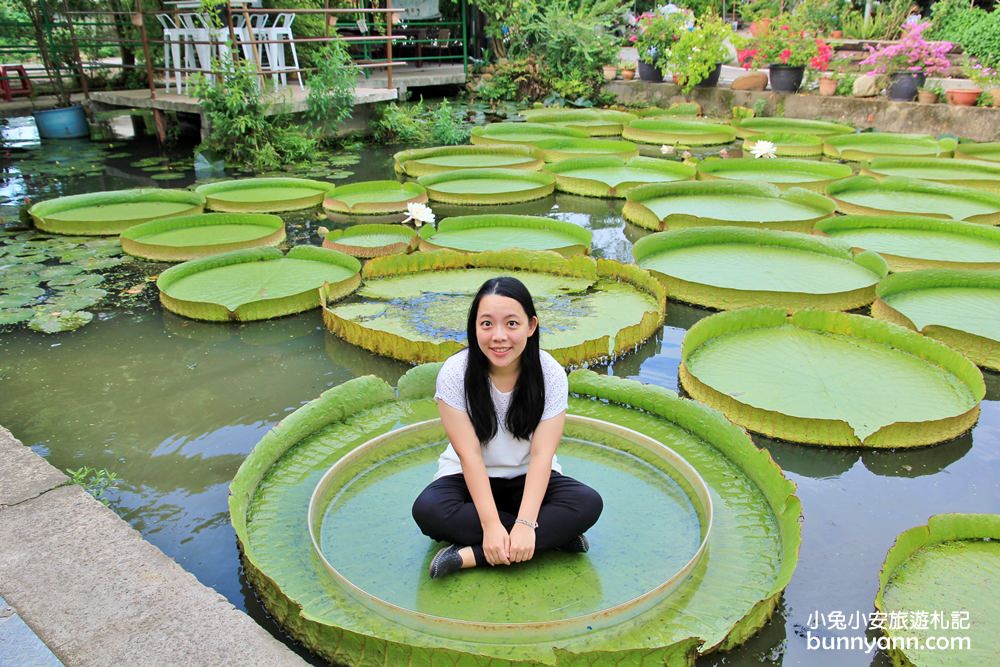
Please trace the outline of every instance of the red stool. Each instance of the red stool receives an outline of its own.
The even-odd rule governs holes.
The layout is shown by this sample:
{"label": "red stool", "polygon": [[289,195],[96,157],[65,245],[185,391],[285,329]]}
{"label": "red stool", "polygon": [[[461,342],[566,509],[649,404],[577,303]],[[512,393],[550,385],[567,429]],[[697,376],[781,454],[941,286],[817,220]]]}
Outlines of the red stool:
{"label": "red stool", "polygon": [[33,92],[32,84],[23,65],[8,65],[0,67],[0,87],[5,101],[11,101],[14,96],[31,96]]}

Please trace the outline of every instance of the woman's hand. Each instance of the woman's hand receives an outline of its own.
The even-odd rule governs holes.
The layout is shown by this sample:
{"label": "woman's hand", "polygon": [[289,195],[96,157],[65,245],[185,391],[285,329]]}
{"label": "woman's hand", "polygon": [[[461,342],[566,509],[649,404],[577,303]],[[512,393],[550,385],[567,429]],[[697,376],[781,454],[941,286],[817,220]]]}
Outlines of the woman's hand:
{"label": "woman's hand", "polygon": [[535,548],[535,531],[530,527],[520,523],[515,524],[510,533],[510,562],[525,562],[530,560],[533,556]]}
{"label": "woman's hand", "polygon": [[510,536],[501,522],[497,521],[484,527],[483,549],[486,560],[492,566],[501,564],[505,565],[509,565],[511,561],[510,556],[510,545],[511,541]]}

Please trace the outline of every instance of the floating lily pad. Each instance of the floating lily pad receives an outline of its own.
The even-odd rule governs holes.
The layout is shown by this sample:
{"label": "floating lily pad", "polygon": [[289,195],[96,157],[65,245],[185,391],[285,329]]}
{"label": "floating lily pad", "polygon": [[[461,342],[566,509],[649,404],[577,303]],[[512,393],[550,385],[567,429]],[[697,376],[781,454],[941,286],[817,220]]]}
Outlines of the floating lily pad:
{"label": "floating lily pad", "polygon": [[206,200],[201,194],[182,190],[154,189],[134,189],[73,195],[37,203],[28,210],[38,229],[52,233],[82,235],[116,235],[130,227],[147,221],[181,215],[201,213]]}
{"label": "floating lily pad", "polygon": [[104,289],[92,288],[77,288],[70,290],[61,291],[58,295],[46,300],[44,307],[50,310],[65,311],[82,311],[95,305],[101,301],[107,293]]}
{"label": "floating lily pad", "polygon": [[943,161],[936,158],[875,158],[862,169],[861,174],[878,178],[889,176],[918,179],[963,187],[973,188],[996,192],[1000,192],[1000,164],[995,165],[975,160],[952,159]]}
{"label": "floating lily pad", "polygon": [[879,588],[875,598],[875,608],[886,617],[909,619],[922,612],[940,613],[944,622],[885,624],[883,631],[891,641],[888,652],[895,664],[929,667],[977,667],[992,663],[1000,652],[995,593],[1000,581],[1000,514],[939,514],[930,517],[926,526],[917,526],[900,534],[886,556],[879,575]]}
{"label": "floating lily pad", "polygon": [[777,133],[803,134],[821,137],[854,133],[854,128],[848,125],[816,120],[772,117],[755,117],[742,120],[734,120],[733,125],[738,137],[744,139],[757,135],[763,135]]}
{"label": "floating lily pad", "polygon": [[332,167],[340,167],[351,166],[357,164],[361,161],[361,156],[358,154],[344,154],[330,157],[326,162]]}
{"label": "floating lily pad", "polygon": [[585,139],[560,138],[540,141],[535,144],[541,152],[546,162],[553,162],[570,159],[605,156],[611,156],[623,159],[630,159],[638,156],[639,150],[636,144],[627,141],[604,139]]}
{"label": "floating lily pad", "polygon": [[959,143],[955,150],[955,157],[962,159],[970,159],[991,162],[1000,162],[1000,142],[991,142],[989,143]]}
{"label": "floating lily pad", "polygon": [[893,275],[882,281],[878,288],[878,298],[872,306],[872,316],[919,331],[923,334],[941,341],[964,354],[979,365],[1000,371],[1000,272],[944,270],[938,269],[911,272]]}
{"label": "floating lily pad", "polygon": [[187,174],[181,172],[171,171],[166,171],[155,174],[150,177],[152,180],[161,181],[181,180],[187,178]]}
{"label": "floating lily pad", "polygon": [[3,271],[0,271],[0,289],[9,290],[24,287],[33,287],[39,285],[42,281],[37,272],[46,267],[43,265],[33,264],[31,265],[18,265],[5,267]]}
{"label": "floating lily pad", "polygon": [[895,134],[874,132],[870,133],[830,136],[824,139],[824,154],[829,157],[849,161],[865,161],[879,157],[933,157],[944,158],[951,157],[958,142],[950,138],[938,139],[929,135]]}
{"label": "floating lily pad", "polygon": [[725,144],[734,141],[736,137],[736,131],[730,126],[699,121],[658,118],[649,118],[634,121],[625,127],[622,133],[624,139],[647,144],[699,146]]}
{"label": "floating lily pad", "polygon": [[[438,545],[402,525],[412,525],[409,513],[414,493],[433,476],[434,458],[444,445],[439,434],[428,443],[424,430],[408,430],[383,439],[387,447],[406,450],[406,455],[388,458],[356,479],[329,512],[315,512],[312,525],[305,510],[323,474],[355,448],[391,430],[437,417],[432,395],[436,367],[418,367],[400,379],[399,392],[373,376],[341,384],[289,416],[256,446],[231,483],[230,512],[249,578],[278,622],[325,659],[354,664],[376,651],[425,656],[425,661],[455,664],[514,661],[519,664],[596,663],[612,655],[618,663],[687,664],[700,644],[703,651],[732,648],[765,624],[793,572],[801,534],[794,488],[765,451],[757,450],[746,435],[713,412],[662,389],[582,370],[570,375],[570,417],[558,457],[566,473],[583,477],[605,496],[604,517],[587,533],[595,546],[586,556],[546,553],[508,572],[482,568],[442,581],[426,578],[426,564]],[[638,604],[592,623],[577,623],[572,619],[636,593],[639,598],[688,555],[699,534],[699,523],[675,478],[664,479],[653,455],[659,452],[646,438],[665,443],[690,463],[711,490],[714,517],[708,539],[709,558],[657,604]],[[320,526],[320,547],[342,564],[348,552],[330,551],[341,518],[357,517],[379,536],[344,547],[355,552],[380,544],[380,559],[358,558],[348,575],[367,587],[351,592],[314,555],[309,526]],[[624,517],[642,514],[651,521],[648,540],[620,539],[633,525]],[[500,616],[550,619],[550,624],[524,623],[512,628]],[[375,604],[367,595],[393,596],[398,610]],[[414,628],[413,609],[435,617]],[[464,614],[450,624],[433,611]],[[672,548],[656,549],[662,535],[671,535]],[[495,605],[495,599],[517,600],[519,604]]]}
{"label": "floating lily pad", "polygon": [[775,145],[775,154],[780,157],[817,157],[823,155],[823,141],[820,137],[806,134],[778,133],[769,133],[752,135],[743,140],[743,154],[751,153],[759,141],[768,141]]}
{"label": "floating lily pad", "polygon": [[103,282],[104,278],[98,274],[91,274],[87,273],[51,279],[47,281],[48,286],[58,289],[84,288],[93,287]]}
{"label": "floating lily pad", "polygon": [[552,250],[566,256],[589,253],[593,232],[571,223],[542,217],[496,214],[451,217],[442,221],[437,228],[426,227],[420,231],[420,249],[424,251],[446,249],[470,252],[516,248],[527,250]]}
{"label": "floating lily pad", "polygon": [[44,294],[45,290],[35,287],[21,287],[4,291],[0,296],[0,309],[6,310],[18,308],[33,303],[36,299]]}
{"label": "floating lily pad", "polygon": [[701,106],[695,102],[679,102],[671,104],[668,108],[656,107],[650,107],[631,110],[631,113],[641,118],[663,116],[697,116],[701,115]]}
{"label": "floating lily pad", "polygon": [[992,225],[1000,223],[1000,194],[986,192],[978,190],[893,176],[880,180],[865,176],[858,176],[827,185],[826,194],[835,200],[840,211],[845,213],[860,214],[900,213],[959,220]]}
{"label": "floating lily pad", "polygon": [[985,390],[982,374],[969,360],[949,347],[903,328],[857,315],[810,310],[800,311],[789,317],[779,308],[749,308],[712,315],[693,325],[684,337],[679,374],[682,385],[693,398],[721,411],[735,423],[768,436],[802,443],[835,446],[904,447],[927,445],[955,438],[976,424]]}
{"label": "floating lily pad", "polygon": [[0,325],[9,325],[24,322],[29,320],[35,315],[35,311],[30,308],[9,308],[5,307],[0,309]]}
{"label": "floating lily pad", "polygon": [[520,113],[530,122],[555,125],[580,130],[591,136],[620,136],[624,126],[630,122],[636,120],[638,116],[625,112],[607,109],[565,109],[541,108],[524,110]]}
{"label": "floating lily pad", "polygon": [[532,145],[544,140],[558,138],[577,138],[584,139],[588,137],[587,133],[578,130],[539,123],[493,123],[483,126],[474,126],[470,132],[470,142],[474,145],[505,144],[523,144]]}
{"label": "floating lily pad", "polygon": [[781,307],[790,312],[806,308],[829,310],[849,310],[866,306],[874,300],[876,285],[889,272],[886,263],[874,253],[865,252],[855,256],[848,245],[797,233],[726,227],[706,227],[652,234],[639,240],[633,247],[633,255],[638,265],[650,271],[660,279],[671,298],[723,310],[762,305]]}
{"label": "floating lily pad", "polygon": [[89,323],[93,318],[93,314],[86,311],[52,310],[46,305],[35,309],[34,316],[29,320],[27,325],[30,329],[44,333],[57,333],[75,330]]}
{"label": "floating lily pad", "polygon": [[286,257],[276,248],[259,248],[240,250],[189,261],[170,268],[160,274],[157,282],[161,302],[169,311],[194,319],[212,321],[247,321],[273,318],[308,310],[354,291],[359,283],[360,263],[354,258],[332,250],[307,246],[298,246],[291,249]]}
{"label": "floating lily pad", "polygon": [[681,182],[647,185],[636,188],[627,193],[623,214],[625,219],[647,229],[659,230],[698,226],[723,225],[747,226],[762,229],[810,232],[815,223],[833,214],[836,207],[833,201],[814,192],[798,188],[792,188],[784,192],[768,183],[706,181],[702,182]]}
{"label": "floating lily pad", "polygon": [[424,186],[414,182],[401,183],[391,180],[378,180],[354,183],[336,187],[328,192],[323,202],[324,209],[332,213],[355,215],[373,215],[405,212],[410,203],[423,203],[428,201],[428,193]]}
{"label": "floating lily pad", "polygon": [[277,245],[285,240],[285,229],[283,220],[276,215],[243,213],[239,214],[207,213],[150,222],[127,229],[120,236],[121,246],[128,254],[155,261],[178,262],[239,249]]}
{"label": "floating lily pad", "polygon": [[556,188],[561,191],[592,197],[624,197],[626,192],[640,185],[651,183],[660,183],[681,180],[689,180],[695,175],[695,167],[687,164],[651,158],[637,157],[626,160],[618,157],[607,156],[580,158],[560,161],[545,167],[545,171],[553,173],[556,179]]}
{"label": "floating lily pad", "polygon": [[553,193],[555,186],[555,177],[547,172],[531,172],[523,170],[501,169],[484,169],[482,170],[461,170],[420,177],[417,182],[427,190],[427,194],[431,200],[446,203],[468,205],[488,205],[524,202],[545,197]]}
{"label": "floating lily pad", "polygon": [[58,265],[47,267],[41,270],[38,274],[42,281],[57,280],[73,276],[83,273],[84,269],[80,267],[72,265]]}
{"label": "floating lily pad", "polygon": [[168,157],[157,156],[150,157],[131,162],[129,166],[136,168],[146,168],[153,166],[160,165],[168,161]]}
{"label": "floating lily pad", "polygon": [[124,264],[126,260],[121,257],[89,257],[73,261],[73,266],[89,271],[103,270]]}
{"label": "floating lily pad", "polygon": [[414,248],[417,242],[417,233],[412,229],[402,225],[378,224],[359,224],[346,229],[332,231],[324,238],[323,247],[339,251],[355,257],[367,258],[407,252]]}
{"label": "floating lily pad", "polygon": [[412,178],[459,169],[499,168],[537,170],[543,166],[544,162],[540,152],[532,146],[511,144],[507,145],[465,146],[443,146],[431,148],[405,150],[394,154],[394,169],[397,174],[404,174]]}
{"label": "floating lily pad", "polygon": [[895,272],[934,268],[978,269],[1000,270],[1000,228],[976,224],[913,216],[856,216],[850,215],[826,219],[816,224],[817,231],[846,242],[856,248],[868,249],[880,254]]}
{"label": "floating lily pad", "polygon": [[725,159],[710,157],[701,162],[697,166],[699,180],[761,181],[773,184],[782,189],[793,187],[801,187],[822,192],[829,183],[852,176],[854,170],[848,165],[796,159],[761,159],[748,157],[731,159]]}
{"label": "floating lily pad", "polygon": [[319,205],[328,191],[333,187],[331,184],[319,181],[295,178],[250,178],[246,179],[223,181],[201,185],[194,190],[206,198],[206,206],[212,210],[226,212],[249,212],[270,213],[303,209]]}
{"label": "floating lily pad", "polygon": [[331,331],[349,342],[382,355],[411,362],[441,360],[465,346],[465,324],[469,301],[480,284],[501,270],[522,279],[532,293],[539,311],[547,314],[541,324],[541,346],[567,366],[623,354],[659,330],[664,317],[665,292],[652,276],[635,266],[578,256],[564,258],[555,253],[507,251],[466,254],[444,250],[372,259],[363,269],[364,284],[355,299],[324,308],[324,320]]}

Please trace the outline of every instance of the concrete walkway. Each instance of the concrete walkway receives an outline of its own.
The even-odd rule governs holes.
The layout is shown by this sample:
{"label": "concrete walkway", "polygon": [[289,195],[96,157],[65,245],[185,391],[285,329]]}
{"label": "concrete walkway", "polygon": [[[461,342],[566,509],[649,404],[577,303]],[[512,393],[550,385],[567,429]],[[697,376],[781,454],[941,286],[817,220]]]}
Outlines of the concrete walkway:
{"label": "concrete walkway", "polygon": [[303,661],[216,592],[204,586],[110,511],[0,426],[0,666],[57,665],[96,667],[106,665],[174,666],[179,665],[305,665]]}

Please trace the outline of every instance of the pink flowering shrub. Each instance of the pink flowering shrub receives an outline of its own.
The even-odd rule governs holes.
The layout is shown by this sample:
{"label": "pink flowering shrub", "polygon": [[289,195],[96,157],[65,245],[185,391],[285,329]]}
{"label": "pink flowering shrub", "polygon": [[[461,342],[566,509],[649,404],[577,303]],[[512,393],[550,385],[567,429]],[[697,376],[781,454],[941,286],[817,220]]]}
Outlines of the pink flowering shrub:
{"label": "pink flowering shrub", "polygon": [[877,48],[867,45],[869,55],[859,63],[873,68],[867,74],[873,76],[879,76],[900,73],[947,74],[950,68],[950,63],[946,56],[953,46],[950,42],[927,42],[921,34],[931,26],[930,21],[904,26],[902,38],[897,42]]}

